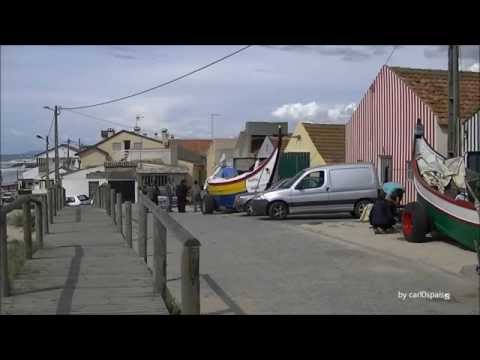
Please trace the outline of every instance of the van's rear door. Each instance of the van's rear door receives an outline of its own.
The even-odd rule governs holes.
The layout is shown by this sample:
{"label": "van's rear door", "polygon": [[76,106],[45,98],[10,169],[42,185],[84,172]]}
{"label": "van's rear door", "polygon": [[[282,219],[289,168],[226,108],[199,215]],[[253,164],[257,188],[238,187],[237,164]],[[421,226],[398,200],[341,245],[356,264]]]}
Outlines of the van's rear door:
{"label": "van's rear door", "polygon": [[357,166],[337,168],[330,169],[329,174],[330,185],[331,184],[329,193],[330,197],[329,200],[330,206],[329,210],[334,211],[353,211],[355,202],[361,199],[374,199],[377,195],[377,186],[374,177],[375,173],[369,165]]}

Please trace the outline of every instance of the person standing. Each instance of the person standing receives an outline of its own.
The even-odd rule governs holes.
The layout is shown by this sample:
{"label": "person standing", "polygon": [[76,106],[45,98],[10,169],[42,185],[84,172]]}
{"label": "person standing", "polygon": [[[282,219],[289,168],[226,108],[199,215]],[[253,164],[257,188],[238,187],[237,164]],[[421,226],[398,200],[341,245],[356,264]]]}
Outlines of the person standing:
{"label": "person standing", "polygon": [[168,203],[167,212],[172,212],[172,206],[174,190],[174,186],[172,182],[171,178],[168,178],[166,188],[168,200]]}
{"label": "person standing", "polygon": [[199,185],[197,180],[195,180],[191,190],[192,196],[192,200],[194,207],[194,212],[197,212],[197,206],[202,206],[200,205],[201,201],[201,189]]}
{"label": "person standing", "polygon": [[181,213],[185,213],[186,199],[187,198],[188,188],[186,184],[186,180],[184,178],[177,187],[176,191],[177,199],[177,204],[178,212]]}

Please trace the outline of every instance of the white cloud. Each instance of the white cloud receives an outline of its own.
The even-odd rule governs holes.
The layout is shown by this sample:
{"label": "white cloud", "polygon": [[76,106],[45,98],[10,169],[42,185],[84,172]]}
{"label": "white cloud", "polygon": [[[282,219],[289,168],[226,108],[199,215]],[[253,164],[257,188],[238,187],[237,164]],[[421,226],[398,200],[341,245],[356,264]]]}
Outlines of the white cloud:
{"label": "white cloud", "polygon": [[480,72],[480,63],[475,63],[471,65],[468,69],[469,71]]}
{"label": "white cloud", "polygon": [[279,118],[295,120],[313,121],[331,123],[343,123],[349,119],[356,107],[356,103],[331,105],[320,104],[314,101],[305,104],[299,103],[284,104],[272,112],[272,115]]}

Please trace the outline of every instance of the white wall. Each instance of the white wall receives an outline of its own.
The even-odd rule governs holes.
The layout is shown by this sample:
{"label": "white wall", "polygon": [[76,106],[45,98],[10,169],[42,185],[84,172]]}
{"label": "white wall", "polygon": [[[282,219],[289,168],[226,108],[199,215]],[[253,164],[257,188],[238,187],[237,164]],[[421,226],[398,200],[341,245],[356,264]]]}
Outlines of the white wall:
{"label": "white wall", "polygon": [[66,192],[66,196],[70,196],[83,194],[88,195],[89,187],[89,181],[94,182],[98,181],[100,185],[107,181],[104,179],[87,179],[87,174],[98,171],[104,171],[104,166],[80,170],[62,177],[62,184]]}

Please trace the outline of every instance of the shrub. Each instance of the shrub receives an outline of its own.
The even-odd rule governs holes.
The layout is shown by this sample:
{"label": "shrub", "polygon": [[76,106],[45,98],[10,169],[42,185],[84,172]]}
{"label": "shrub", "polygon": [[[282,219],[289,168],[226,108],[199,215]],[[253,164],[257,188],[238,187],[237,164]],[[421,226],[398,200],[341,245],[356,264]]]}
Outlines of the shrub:
{"label": "shrub", "polygon": [[[24,219],[23,210],[19,209],[15,210],[14,210],[7,214],[7,224],[10,225],[18,227],[22,227],[24,223]],[[35,221],[35,212],[31,211],[32,221],[32,227],[34,227]]]}

